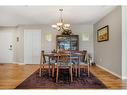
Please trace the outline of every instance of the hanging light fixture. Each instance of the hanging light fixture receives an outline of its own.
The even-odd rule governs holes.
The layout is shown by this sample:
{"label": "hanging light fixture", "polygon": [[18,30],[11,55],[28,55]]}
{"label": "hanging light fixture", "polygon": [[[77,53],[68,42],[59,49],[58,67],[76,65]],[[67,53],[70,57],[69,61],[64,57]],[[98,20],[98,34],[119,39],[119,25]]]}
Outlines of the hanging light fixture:
{"label": "hanging light fixture", "polygon": [[63,9],[59,9],[60,13],[60,17],[59,22],[54,25],[52,25],[52,28],[56,29],[62,33],[64,35],[70,35],[71,33],[71,29],[70,24],[64,24],[63,16],[62,11],[63,13]]}

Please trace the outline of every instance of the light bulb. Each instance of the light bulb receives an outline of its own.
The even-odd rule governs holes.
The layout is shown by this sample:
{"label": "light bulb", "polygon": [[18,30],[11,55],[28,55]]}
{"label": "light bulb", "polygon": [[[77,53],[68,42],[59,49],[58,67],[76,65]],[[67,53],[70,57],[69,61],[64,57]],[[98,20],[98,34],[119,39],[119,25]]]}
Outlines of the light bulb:
{"label": "light bulb", "polygon": [[64,24],[60,22],[56,24],[58,25],[56,26],[62,26]]}
{"label": "light bulb", "polygon": [[64,24],[65,27],[70,27],[70,24]]}
{"label": "light bulb", "polygon": [[53,28],[57,28],[57,25],[52,25]]}

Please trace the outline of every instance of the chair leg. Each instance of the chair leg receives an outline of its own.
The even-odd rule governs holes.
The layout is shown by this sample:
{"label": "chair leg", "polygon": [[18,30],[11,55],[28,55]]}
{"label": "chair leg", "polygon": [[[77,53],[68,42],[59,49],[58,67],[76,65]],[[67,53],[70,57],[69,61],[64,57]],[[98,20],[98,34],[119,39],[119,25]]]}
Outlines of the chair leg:
{"label": "chair leg", "polygon": [[90,74],[90,69],[88,64],[88,77]]}
{"label": "chair leg", "polygon": [[80,65],[78,65],[78,75],[80,78]]}
{"label": "chair leg", "polygon": [[59,73],[59,69],[57,65],[56,76],[56,82],[58,82]]}
{"label": "chair leg", "polygon": [[77,78],[77,65],[75,65],[75,75]]}
{"label": "chair leg", "polygon": [[42,68],[40,66],[39,73],[40,78],[42,74]]}
{"label": "chair leg", "polygon": [[73,82],[73,78],[72,71],[72,67],[71,65],[70,70],[71,82]]}

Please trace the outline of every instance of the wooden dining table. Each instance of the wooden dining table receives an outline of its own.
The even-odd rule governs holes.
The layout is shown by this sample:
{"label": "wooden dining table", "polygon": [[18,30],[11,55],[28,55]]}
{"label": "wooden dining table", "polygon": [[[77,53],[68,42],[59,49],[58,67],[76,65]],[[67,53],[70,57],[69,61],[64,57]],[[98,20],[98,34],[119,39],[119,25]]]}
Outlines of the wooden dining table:
{"label": "wooden dining table", "polygon": [[[51,67],[52,67],[52,77],[54,77],[54,72],[55,72],[55,64],[57,64],[57,58],[58,56],[64,56],[65,54],[66,56],[72,56],[72,58],[70,59],[78,61],[79,64],[80,60],[82,56],[85,56],[82,54],[81,53],[63,53],[63,54],[62,53],[44,53],[44,55],[45,57],[48,57],[48,72],[49,72],[49,78],[51,76]],[[40,76],[42,74],[41,70],[42,70],[42,64],[45,64],[45,63],[40,62]],[[78,66],[78,64],[75,64],[76,73],[75,74],[77,76],[77,69],[78,67],[77,66]],[[51,63],[51,59],[55,60],[55,62],[54,63]],[[79,68],[78,70],[80,70]],[[79,72],[79,71],[78,72]]]}

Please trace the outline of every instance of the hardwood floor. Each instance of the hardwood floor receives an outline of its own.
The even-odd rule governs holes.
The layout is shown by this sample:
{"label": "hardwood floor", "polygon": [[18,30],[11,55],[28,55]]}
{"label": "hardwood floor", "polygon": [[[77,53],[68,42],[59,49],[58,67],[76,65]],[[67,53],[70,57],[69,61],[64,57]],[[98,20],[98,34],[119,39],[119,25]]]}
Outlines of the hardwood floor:
{"label": "hardwood floor", "polygon": [[[39,68],[39,65],[27,65],[11,64],[0,64],[0,89],[13,89],[17,86],[27,78],[34,72]],[[120,89],[127,88],[127,87],[123,81],[115,76],[111,74],[96,66],[91,66],[90,69],[90,71],[102,81],[109,89]]]}
{"label": "hardwood floor", "polygon": [[94,75],[98,77],[98,79],[99,79],[110,89],[123,89],[127,88],[127,86],[125,82],[124,82],[119,78],[104,70],[96,66],[91,66],[91,70],[90,70]]}
{"label": "hardwood floor", "polygon": [[28,77],[40,67],[37,65],[25,65],[11,64],[0,64],[0,89],[11,89],[12,87],[12,89],[19,85],[20,83]]}

